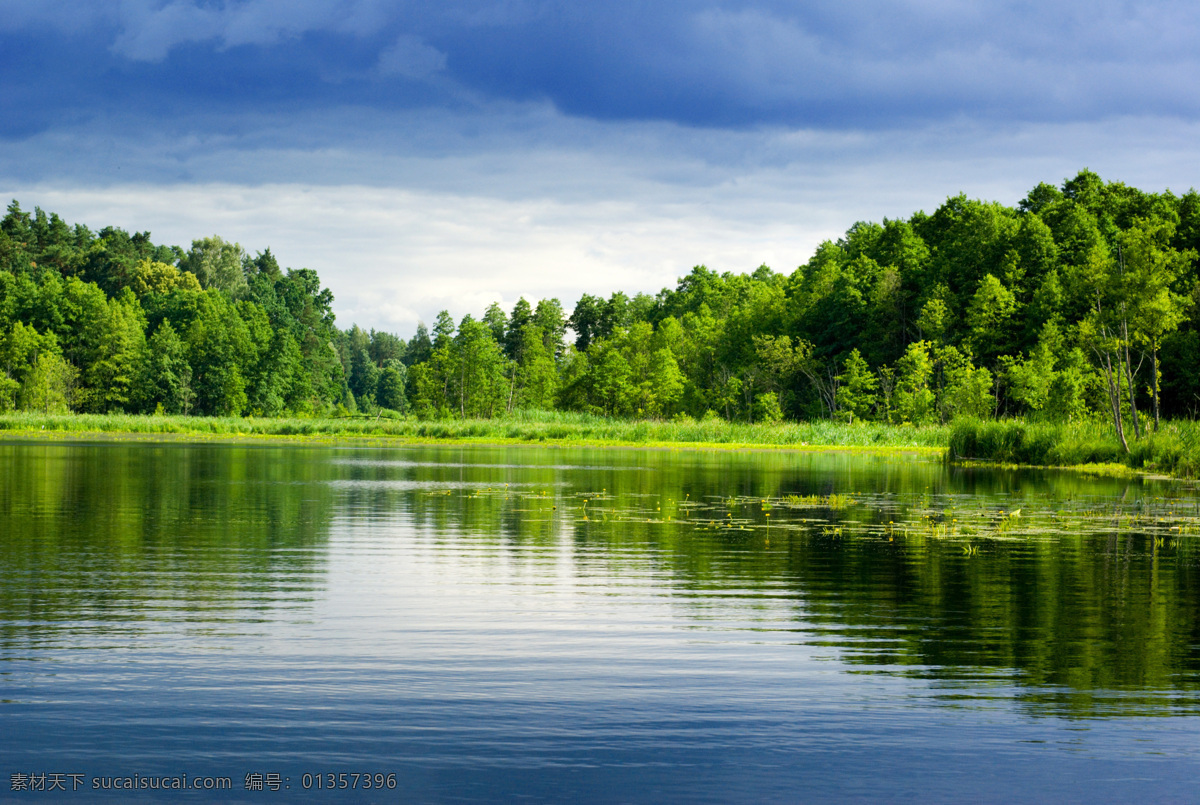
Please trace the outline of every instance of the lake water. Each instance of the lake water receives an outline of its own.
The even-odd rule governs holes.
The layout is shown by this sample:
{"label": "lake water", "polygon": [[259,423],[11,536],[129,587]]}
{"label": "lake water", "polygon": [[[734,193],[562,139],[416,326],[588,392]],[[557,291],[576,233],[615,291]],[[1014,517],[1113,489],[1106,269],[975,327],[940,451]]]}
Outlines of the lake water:
{"label": "lake water", "polygon": [[[7,442],[0,455],[0,800],[17,802],[82,799],[276,802],[579,801],[1196,801],[1200,780],[1200,499],[1194,487],[1164,481],[1091,479],[1076,474],[955,469],[927,459],[818,453],[425,447],[375,449],[265,445]],[[163,793],[145,786],[185,775],[230,790]]]}

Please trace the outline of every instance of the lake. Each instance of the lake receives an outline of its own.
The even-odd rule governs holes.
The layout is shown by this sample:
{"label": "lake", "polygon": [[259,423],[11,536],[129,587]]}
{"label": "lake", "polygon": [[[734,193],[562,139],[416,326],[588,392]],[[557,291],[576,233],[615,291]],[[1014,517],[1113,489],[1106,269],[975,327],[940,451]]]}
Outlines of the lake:
{"label": "lake", "polygon": [[[125,443],[0,442],[0,800],[241,801],[247,802],[672,801],[1195,801],[1200,775],[1200,499],[1196,487],[1166,480],[1095,478],[1064,472],[953,468],[923,457],[820,453],[468,447],[318,447],[272,444]],[[185,782],[228,790],[162,792]]]}

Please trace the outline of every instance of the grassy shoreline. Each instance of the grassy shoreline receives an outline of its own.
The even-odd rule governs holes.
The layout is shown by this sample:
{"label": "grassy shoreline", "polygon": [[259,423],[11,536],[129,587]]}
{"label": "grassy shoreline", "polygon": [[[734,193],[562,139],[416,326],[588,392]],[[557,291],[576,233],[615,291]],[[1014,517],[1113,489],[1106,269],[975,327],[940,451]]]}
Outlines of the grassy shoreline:
{"label": "grassy shoreline", "polygon": [[592,446],[725,449],[837,449],[878,452],[902,452],[941,456],[944,452],[949,428],[893,426],[871,423],[853,426],[829,422],[760,425],[717,421],[695,422],[667,422],[611,420],[587,415],[530,413],[503,419],[423,421],[361,418],[346,419],[227,418],[121,415],[47,415],[20,413],[0,416],[0,438],[78,438],[83,436],[184,439],[265,439],[322,443],[335,442],[417,444],[464,444]]}
{"label": "grassy shoreline", "polygon": [[1200,423],[1189,421],[1163,422],[1157,432],[1146,433],[1138,440],[1129,435],[1129,454],[1121,449],[1111,425],[1095,421],[1071,423],[1029,423],[1017,420],[990,421],[960,420],[952,425],[948,445],[948,460],[957,464],[985,463],[995,465],[1080,468],[1087,472],[1091,468],[1127,468],[1132,472],[1188,478],[1200,478]]}
{"label": "grassy shoreline", "polygon": [[941,457],[962,466],[1063,468],[1108,474],[1161,474],[1184,478],[1200,478],[1200,424],[1186,421],[1163,423],[1160,431],[1131,442],[1131,453],[1122,453],[1110,427],[1096,421],[1064,424],[961,420],[947,426],[897,426],[878,423],[795,422],[772,425],[726,422],[721,420],[670,422],[613,420],[587,415],[556,412],[522,412],[502,419],[421,421],[377,418],[230,418],[128,415],[44,415],[25,412],[0,415],[0,439],[134,439],[180,441],[265,441],[382,446],[392,444],[451,444],[739,450],[832,450]]}

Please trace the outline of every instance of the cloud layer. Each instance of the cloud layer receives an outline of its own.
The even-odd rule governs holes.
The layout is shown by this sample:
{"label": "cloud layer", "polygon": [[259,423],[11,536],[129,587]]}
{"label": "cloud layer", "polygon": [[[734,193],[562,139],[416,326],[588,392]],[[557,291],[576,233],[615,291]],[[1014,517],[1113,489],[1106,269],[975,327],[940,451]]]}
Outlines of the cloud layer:
{"label": "cloud layer", "polygon": [[[419,319],[429,323],[440,309],[477,315],[493,300],[510,308],[517,298],[557,296],[569,307],[583,293],[656,292],[699,263],[721,271],[750,271],[764,263],[786,273],[807,260],[821,240],[838,237],[856,221],[930,211],[955,192],[1014,204],[1039,181],[1060,182],[1084,166],[1148,189],[1186,191],[1194,181],[1180,178],[1180,166],[1193,162],[1200,125],[1161,119],[1128,118],[1096,128],[1081,124],[1047,124],[995,130],[978,126],[899,133],[727,132],[697,137],[693,131],[647,124],[608,124],[604,132],[550,116],[537,126],[527,117],[497,125],[491,137],[464,138],[441,149],[423,149],[420,144],[442,128],[439,120],[409,119],[410,141],[392,144],[365,137],[341,150],[245,148],[236,140],[179,144],[166,137],[141,140],[139,165],[127,182],[113,182],[114,162],[86,171],[109,137],[101,130],[90,140],[33,138],[0,157],[0,176],[33,165],[25,178],[8,181],[10,195],[81,222],[151,231],[156,241],[181,245],[215,232],[254,251],[270,247],[284,265],[316,268],[335,294],[338,321],[410,334]],[[74,180],[39,180],[37,160],[75,165]],[[536,132],[519,137],[520,120]],[[1155,149],[1143,147],[1152,131]],[[76,156],[66,148],[83,143]]]}
{"label": "cloud layer", "polygon": [[0,0],[0,187],[4,194],[90,224],[152,230],[157,240],[181,244],[215,232],[257,250],[269,245],[287,265],[317,268],[336,294],[339,322],[407,331],[445,306],[457,317],[496,301],[557,295],[569,306],[582,292],[655,291],[696,264],[744,272],[764,262],[787,272],[857,220],[907,215],[960,191],[1013,204],[1038,181],[1057,182],[1085,167],[1151,190],[1197,186],[1196,134],[1200,134],[1200,6],[1176,1],[1060,3],[873,0],[847,4],[752,0],[571,3],[542,0],[450,0],[438,4],[381,0],[44,0],[39,3]]}
{"label": "cloud layer", "polygon": [[1138,3],[914,2],[876,0],[849,5],[744,0],[709,4],[620,0],[592,4],[506,0],[425,4],[354,0],[250,0],[222,2],[131,0],[105,6],[77,0],[23,4],[0,3],[0,43],[9,113],[0,127],[10,138],[52,126],[59,120],[119,109],[174,114],[196,107],[227,113],[358,104],[379,108],[469,108],[492,102],[547,102],[568,115],[597,120],[657,120],[704,127],[894,128],[967,117],[1010,122],[1072,122],[1135,114],[1194,118],[1200,109],[1200,74],[1194,42],[1200,39],[1200,6],[1179,2]]}

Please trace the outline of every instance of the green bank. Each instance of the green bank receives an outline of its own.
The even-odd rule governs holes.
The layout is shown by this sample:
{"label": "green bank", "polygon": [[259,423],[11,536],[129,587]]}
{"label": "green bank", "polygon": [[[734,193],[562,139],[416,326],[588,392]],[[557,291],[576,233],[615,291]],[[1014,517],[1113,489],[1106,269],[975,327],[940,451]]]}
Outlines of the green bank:
{"label": "green bank", "polygon": [[993,421],[966,419],[955,422],[949,429],[948,459],[953,462],[985,462],[1028,466],[1105,467],[1125,467],[1138,471],[1188,478],[1200,478],[1200,425],[1191,420],[1163,421],[1157,431],[1151,430],[1130,441],[1128,452],[1120,444],[1110,423],[1094,421],[1063,423],[1032,423],[1015,420]]}
{"label": "green bank", "polygon": [[941,455],[949,437],[949,428],[942,426],[900,426],[877,423],[847,424],[827,421],[769,424],[738,423],[722,420],[632,421],[568,412],[520,412],[505,418],[426,420],[362,416],[333,418],[200,417],[176,415],[84,414],[41,414],[23,412],[0,415],[0,430],[12,437],[75,437],[93,433],[127,437],[239,438],[244,437],[288,438],[318,440],[377,439],[417,442],[455,442],[612,445],[617,446],[672,446],[783,449],[830,448],[888,450]]}
{"label": "green bank", "polygon": [[23,412],[0,415],[0,430],[10,438],[77,438],[90,435],[118,438],[226,439],[255,438],[323,441],[370,440],[435,443],[538,444],[746,449],[842,449],[946,456],[950,462],[1088,468],[1094,470],[1159,473],[1184,478],[1200,478],[1200,425],[1186,420],[1163,422],[1158,430],[1133,441],[1127,454],[1118,443],[1111,425],[1101,422],[1047,423],[962,419],[945,426],[904,426],[870,422],[849,424],[824,420],[770,424],[737,423],[720,420],[637,421],[561,412],[521,412],[506,418],[429,420],[376,417],[296,418],[157,416],[116,414],[62,415]]}

